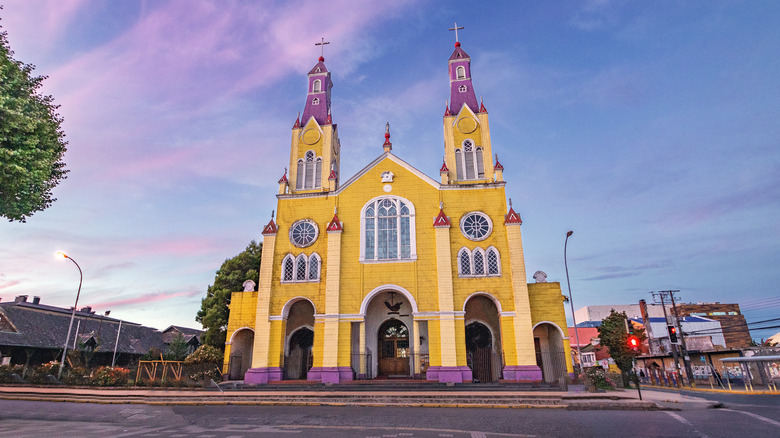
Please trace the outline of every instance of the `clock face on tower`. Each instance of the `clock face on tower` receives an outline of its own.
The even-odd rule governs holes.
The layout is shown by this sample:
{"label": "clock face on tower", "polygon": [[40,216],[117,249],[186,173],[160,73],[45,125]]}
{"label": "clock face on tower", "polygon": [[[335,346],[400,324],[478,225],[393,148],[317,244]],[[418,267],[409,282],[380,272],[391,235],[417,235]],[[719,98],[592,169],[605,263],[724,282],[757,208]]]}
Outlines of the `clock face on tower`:
{"label": "clock face on tower", "polygon": [[291,226],[289,234],[291,243],[297,247],[303,248],[309,246],[315,242],[318,236],[318,228],[315,222],[308,219],[304,219],[296,222]]}

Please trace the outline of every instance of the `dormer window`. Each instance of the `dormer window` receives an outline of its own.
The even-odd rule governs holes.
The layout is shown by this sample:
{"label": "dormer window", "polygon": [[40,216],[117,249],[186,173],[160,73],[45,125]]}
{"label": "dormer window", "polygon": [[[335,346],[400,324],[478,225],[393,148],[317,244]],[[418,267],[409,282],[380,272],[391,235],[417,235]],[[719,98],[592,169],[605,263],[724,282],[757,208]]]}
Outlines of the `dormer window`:
{"label": "dormer window", "polygon": [[319,98],[314,98],[312,101],[312,105],[319,105],[320,101]]}
{"label": "dormer window", "polygon": [[459,91],[461,92],[465,92],[467,91],[467,87],[466,85],[462,85],[459,87]]}
{"label": "dormer window", "polygon": [[319,79],[313,82],[313,92],[316,93],[320,92],[322,91],[321,82]]}
{"label": "dormer window", "polygon": [[465,71],[465,67],[461,66],[458,66],[456,70],[456,78],[460,80],[460,79],[464,79],[466,78]]}

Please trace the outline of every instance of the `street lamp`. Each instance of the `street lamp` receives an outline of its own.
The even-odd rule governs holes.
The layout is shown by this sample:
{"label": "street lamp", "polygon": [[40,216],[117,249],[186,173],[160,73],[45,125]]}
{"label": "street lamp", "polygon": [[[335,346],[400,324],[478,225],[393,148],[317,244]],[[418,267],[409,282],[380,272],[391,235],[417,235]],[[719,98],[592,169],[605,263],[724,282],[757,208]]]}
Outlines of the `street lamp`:
{"label": "street lamp", "polygon": [[65,253],[60,251],[61,252],[57,252],[57,256],[67,259],[71,260],[75,264],[79,271],[80,275],[80,279],[76,298],[74,306],[72,312],[67,336],[66,337],[63,349],[63,352],[59,369],[58,374],[58,380],[61,380],[62,370],[63,372],[65,358],[67,353],[68,343],[71,333],[79,298],[81,286],[82,286],[83,274],[81,269],[77,262]]}
{"label": "street lamp", "polygon": [[569,277],[567,261],[567,248],[568,238],[573,235],[573,231],[569,231],[566,233],[566,237],[564,249],[564,258],[568,289],[569,293],[569,302],[571,307],[572,319],[574,327],[575,339],[577,344],[576,348],[578,361],[579,361],[580,371],[582,370],[582,359],[580,349],[580,344],[578,334],[576,319],[574,312],[573,300],[572,297]]}

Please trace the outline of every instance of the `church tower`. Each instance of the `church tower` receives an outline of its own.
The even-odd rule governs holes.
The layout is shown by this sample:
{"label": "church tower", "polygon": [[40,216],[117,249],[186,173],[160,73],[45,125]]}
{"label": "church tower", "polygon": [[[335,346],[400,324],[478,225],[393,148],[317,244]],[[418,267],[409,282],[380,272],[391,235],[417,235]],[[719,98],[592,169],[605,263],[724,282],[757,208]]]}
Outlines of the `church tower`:
{"label": "church tower", "polygon": [[308,73],[308,87],[307,98],[302,117],[297,118],[292,129],[291,150],[289,169],[289,180],[284,176],[280,182],[280,193],[320,192],[335,191],[338,187],[340,156],[340,144],[336,125],[332,123],[331,112],[331,90],[333,86],[330,74],[324,63],[324,57],[320,56],[318,62]]}
{"label": "church tower", "polygon": [[471,69],[471,58],[461,47],[460,42],[456,42],[454,51],[449,59],[450,98],[446,107],[443,119],[444,129],[445,162],[441,169],[442,177],[442,184],[472,184],[498,181],[492,165],[492,152],[488,119],[488,114],[483,104],[478,104],[472,82]]}

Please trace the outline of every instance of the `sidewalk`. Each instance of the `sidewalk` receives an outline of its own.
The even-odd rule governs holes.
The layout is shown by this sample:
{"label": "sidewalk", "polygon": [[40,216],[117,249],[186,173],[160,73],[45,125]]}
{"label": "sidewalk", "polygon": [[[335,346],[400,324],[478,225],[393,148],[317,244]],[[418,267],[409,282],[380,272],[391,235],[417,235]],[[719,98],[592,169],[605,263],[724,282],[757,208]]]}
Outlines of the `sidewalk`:
{"label": "sidewalk", "polygon": [[178,405],[317,405],[340,406],[402,406],[435,407],[502,408],[535,408],[581,410],[656,410],[662,407],[650,400],[640,401],[629,392],[589,393],[582,391],[556,392],[550,391],[518,391],[509,386],[500,390],[483,391],[479,389],[439,391],[427,390],[331,391],[327,389],[286,391],[282,390],[253,390],[227,391],[195,389],[156,389],[78,388],[55,386],[0,386],[0,399],[115,404]]}

